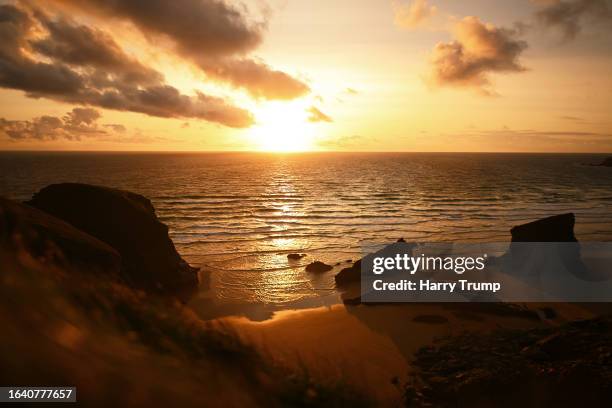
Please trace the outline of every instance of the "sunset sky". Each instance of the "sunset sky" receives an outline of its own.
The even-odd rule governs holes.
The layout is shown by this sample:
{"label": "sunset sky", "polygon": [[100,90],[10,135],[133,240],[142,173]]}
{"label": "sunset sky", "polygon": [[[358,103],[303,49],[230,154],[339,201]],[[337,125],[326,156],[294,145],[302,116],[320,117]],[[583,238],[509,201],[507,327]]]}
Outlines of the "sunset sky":
{"label": "sunset sky", "polygon": [[266,0],[245,2],[205,0],[51,0],[41,1],[0,1],[0,150],[147,150],[210,151],[498,151],[521,152],[612,152],[612,1],[608,0],[332,0]]}

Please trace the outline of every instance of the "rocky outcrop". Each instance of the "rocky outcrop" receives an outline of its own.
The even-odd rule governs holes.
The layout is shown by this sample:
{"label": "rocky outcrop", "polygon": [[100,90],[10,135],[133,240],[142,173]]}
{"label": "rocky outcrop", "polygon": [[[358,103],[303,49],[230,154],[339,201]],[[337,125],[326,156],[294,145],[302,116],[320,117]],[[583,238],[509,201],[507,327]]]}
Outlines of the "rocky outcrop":
{"label": "rocky outcrop", "polygon": [[556,215],[525,224],[517,226],[511,229],[512,242],[578,242],[574,234],[575,217],[573,213],[566,214]]}
{"label": "rocky outcrop", "polygon": [[[519,277],[536,289],[540,287],[542,276],[554,276],[564,270],[583,280],[590,281],[601,280],[601,277],[589,271],[582,260],[580,246],[574,233],[575,217],[573,213],[569,213],[549,217],[511,228],[512,240],[509,250],[497,260],[490,260],[500,264],[505,272]],[[546,244],[524,244],[526,243],[548,243]]]}
{"label": "rocky outcrop", "polygon": [[306,271],[312,273],[323,273],[329,271],[333,269],[333,267],[324,263],[320,261],[314,261],[306,266]]}
{"label": "rocky outcrop", "polygon": [[433,346],[424,347],[415,353],[413,361],[414,368],[405,389],[406,406],[423,407],[453,406],[460,400],[464,406],[501,406],[523,406],[553,407],[608,406],[612,403],[612,320],[609,316],[592,319],[576,321],[553,327],[516,330],[498,330],[487,334],[479,333],[466,333],[442,340]]}
{"label": "rocky outcrop", "polygon": [[103,274],[107,276],[120,277],[121,257],[117,251],[103,242],[77,229],[68,223],[49,215],[35,208],[6,199],[0,197],[0,248],[20,256],[31,257],[36,261],[51,266],[70,267],[94,274]]}
{"label": "rocky outcrop", "polygon": [[[361,282],[361,265],[362,259],[359,259],[350,266],[341,270],[335,277],[336,288],[337,287],[341,289],[346,289],[351,286]],[[395,242],[380,250],[373,254],[366,255],[366,257],[373,257],[387,250],[392,250],[400,247],[406,251],[412,251],[414,244],[407,243],[402,237]]]}
{"label": "rocky outcrop", "polygon": [[62,220],[104,242],[120,253],[122,259],[121,274],[124,280],[131,286],[155,292],[168,293],[187,292],[197,287],[197,269],[190,266],[180,257],[168,235],[168,227],[158,220],[151,202],[143,196],[127,191],[83,184],[66,183],[47,186],[33,196],[28,204]]}
{"label": "rocky outcrop", "polygon": [[361,276],[361,260],[359,260],[354,263],[350,267],[344,268],[335,276],[336,287],[341,288],[346,288],[349,286],[360,282]]}
{"label": "rocky outcrop", "polygon": [[306,256],[306,254],[296,253],[291,253],[287,255],[288,260],[299,260],[304,257]]}

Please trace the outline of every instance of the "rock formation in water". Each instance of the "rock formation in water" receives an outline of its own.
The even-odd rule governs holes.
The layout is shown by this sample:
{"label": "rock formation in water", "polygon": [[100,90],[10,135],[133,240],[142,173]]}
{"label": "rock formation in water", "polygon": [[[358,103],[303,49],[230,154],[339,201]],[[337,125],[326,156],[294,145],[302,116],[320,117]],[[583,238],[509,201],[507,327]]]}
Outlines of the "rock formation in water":
{"label": "rock formation in water", "polygon": [[[336,287],[343,289],[345,289],[360,282],[361,278],[361,258],[355,262],[350,267],[344,268],[335,276]],[[385,250],[394,248],[401,245],[405,251],[412,251],[414,247],[414,244],[405,242],[404,238],[400,238],[394,243],[377,252],[381,252]],[[370,254],[366,256],[375,256],[375,254]],[[346,261],[351,263],[351,260]]]}
{"label": "rock formation in water", "polygon": [[[601,279],[588,271],[581,258],[580,246],[574,233],[575,217],[573,213],[569,213],[549,217],[511,228],[512,242],[507,253],[500,258],[507,273],[520,276],[536,287],[540,282],[540,276],[547,273],[551,274],[560,273],[560,269],[564,269],[575,276],[588,281]],[[549,243],[547,244],[533,244],[529,245],[524,243]]]}
{"label": "rock formation in water", "polygon": [[121,276],[131,286],[154,292],[167,293],[186,293],[195,289],[198,283],[197,270],[181,258],[169,237],[167,226],[158,220],[151,202],[145,197],[128,191],[76,183],[66,183],[47,186],[33,196],[28,204],[62,220],[104,242],[116,250],[122,257]]}
{"label": "rock formation in water", "polygon": [[35,208],[6,199],[0,197],[0,246],[5,249],[24,256],[31,257],[50,266],[67,267],[73,267],[94,274],[101,274],[118,278],[120,274],[121,258],[118,252],[108,245],[101,241],[63,221],[47,214]]}
{"label": "rock formation in water", "polygon": [[361,259],[354,263],[350,267],[344,268],[335,276],[335,283],[338,288],[345,288],[349,286],[360,282],[361,274]]}
{"label": "rock formation in water", "polygon": [[333,267],[324,263],[320,261],[314,261],[306,266],[306,271],[312,273],[323,273],[329,271],[333,269]]}
{"label": "rock formation in water", "polygon": [[298,260],[306,256],[306,254],[295,253],[291,253],[287,255],[288,260]]}
{"label": "rock formation in water", "polygon": [[566,214],[556,215],[525,224],[513,227],[511,230],[512,242],[578,242],[574,234],[575,217],[573,213]]}

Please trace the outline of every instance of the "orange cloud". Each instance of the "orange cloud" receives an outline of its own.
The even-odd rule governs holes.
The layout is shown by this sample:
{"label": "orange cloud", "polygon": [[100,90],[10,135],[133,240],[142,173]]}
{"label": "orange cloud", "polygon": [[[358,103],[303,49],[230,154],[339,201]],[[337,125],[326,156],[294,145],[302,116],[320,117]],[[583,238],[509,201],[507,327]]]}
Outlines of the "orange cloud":
{"label": "orange cloud", "polygon": [[[91,137],[103,135],[109,133],[96,122],[101,116],[99,112],[90,108],[75,108],[62,117],[48,116],[42,116],[29,121],[13,121],[0,118],[0,134],[4,134],[11,140],[16,141],[29,139],[44,140],[55,140],[59,139],[78,140],[84,137]],[[122,132],[121,128],[115,128],[122,125],[110,125],[109,128],[115,132]]]}
{"label": "orange cloud", "polygon": [[429,5],[428,0],[414,0],[409,4],[405,4],[398,0],[393,0],[392,5],[394,13],[394,18],[395,24],[399,27],[410,29],[413,29],[423,25],[432,17],[437,13],[437,7]]}
{"label": "orange cloud", "polygon": [[333,122],[332,118],[327,115],[314,106],[311,106],[307,111],[309,114],[308,121],[311,122]]}
{"label": "orange cloud", "polygon": [[527,69],[518,61],[522,53],[527,47],[527,43],[517,38],[520,33],[516,30],[495,27],[494,25],[481,22],[477,17],[466,17],[456,24],[454,32],[455,40],[447,43],[440,43],[436,45],[431,56],[432,70],[429,79],[431,84],[442,87],[447,86],[461,87],[474,89],[485,95],[494,95],[489,76],[493,73],[511,73],[522,72]]}
{"label": "orange cloud", "polygon": [[210,78],[224,81],[237,88],[244,88],[252,97],[274,100],[290,100],[304,95],[310,92],[310,88],[304,83],[281,71],[275,70],[263,62],[247,58],[234,58],[226,60],[214,60],[202,59],[198,60],[198,65],[206,74]]}

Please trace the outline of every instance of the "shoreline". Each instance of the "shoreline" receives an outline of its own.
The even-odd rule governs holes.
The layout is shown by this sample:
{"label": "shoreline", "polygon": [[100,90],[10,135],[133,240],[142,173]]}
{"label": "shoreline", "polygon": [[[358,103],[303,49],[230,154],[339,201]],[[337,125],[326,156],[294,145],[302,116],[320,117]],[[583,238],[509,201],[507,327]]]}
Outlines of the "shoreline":
{"label": "shoreline", "polygon": [[[218,395],[215,387],[222,387],[224,400],[253,405],[255,401],[276,401],[280,407],[290,401],[336,401],[336,405],[368,397],[365,406],[394,406],[411,401],[412,377],[420,375],[424,354],[435,360],[438,350],[453,353],[465,346],[459,340],[473,336],[484,339],[482,347],[496,347],[499,332],[512,331],[513,340],[527,333],[537,342],[542,331],[553,334],[574,322],[587,322],[585,348],[592,342],[599,324],[592,319],[611,312],[609,305],[557,303],[362,303],[356,279],[362,259],[326,259],[332,266],[321,263],[319,256],[281,253],[274,255],[292,268],[274,270],[272,275],[260,270],[251,271],[256,281],[247,278],[248,264],[237,270],[234,285],[254,291],[265,290],[263,299],[285,299],[283,294],[298,282],[312,292],[317,287],[326,294],[293,302],[256,302],[245,297],[242,302],[225,302],[216,281],[224,278],[204,269],[198,272],[180,256],[147,198],[127,191],[87,185],[69,184],[50,186],[34,196],[28,205],[2,199],[0,210],[0,258],[12,267],[2,275],[7,284],[2,289],[7,300],[0,311],[10,321],[11,335],[3,340],[10,347],[23,347],[36,363],[59,347],[69,364],[46,357],[52,367],[62,370],[63,378],[74,379],[88,396],[101,392],[89,383],[79,355],[84,355],[93,361],[93,372],[106,374],[111,384],[125,379],[118,371],[129,365],[131,372],[148,374],[146,387],[155,387],[170,375],[176,385],[163,391],[170,400],[180,394],[185,405],[199,403],[196,390],[206,387],[207,395]],[[512,242],[537,242],[536,237],[548,242],[574,242],[574,214],[562,214],[512,228]],[[30,378],[33,362],[14,359],[9,367],[22,378]],[[30,343],[20,344],[21,340],[37,322],[43,322]],[[144,356],[155,368],[133,362],[123,354]],[[458,355],[459,364],[471,364],[473,357]],[[535,369],[539,368],[526,358],[522,362]],[[237,396],[234,381],[241,382]],[[146,242],[137,238],[146,231]],[[402,238],[393,244],[407,245]],[[132,239],[123,239],[128,232]]]}
{"label": "shoreline", "polygon": [[[398,384],[405,384],[412,371],[412,363],[418,351],[425,347],[433,347],[442,340],[470,333],[486,334],[495,332],[501,328],[523,330],[538,328],[555,327],[563,322],[592,318],[597,315],[577,305],[554,305],[556,318],[548,322],[537,318],[537,314],[500,315],[498,311],[485,305],[465,304],[431,304],[364,305],[347,305],[341,304],[310,309],[278,311],[265,321],[254,321],[242,316],[229,316],[212,320],[213,326],[236,334],[247,344],[252,345],[271,361],[294,370],[303,370],[312,375],[315,382],[332,384],[341,381],[374,397],[377,405],[390,406],[402,403],[405,390]],[[534,311],[541,307],[550,307],[550,304],[533,304],[530,310]]]}

